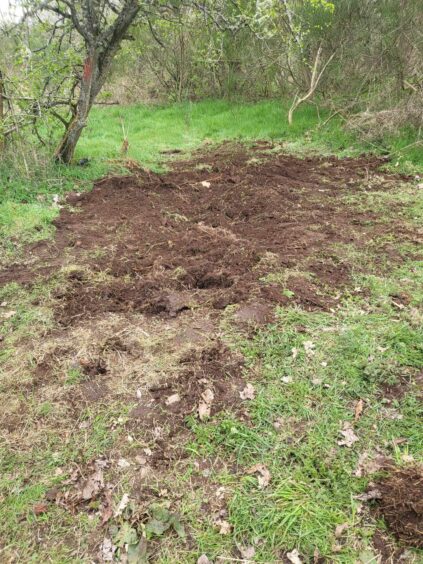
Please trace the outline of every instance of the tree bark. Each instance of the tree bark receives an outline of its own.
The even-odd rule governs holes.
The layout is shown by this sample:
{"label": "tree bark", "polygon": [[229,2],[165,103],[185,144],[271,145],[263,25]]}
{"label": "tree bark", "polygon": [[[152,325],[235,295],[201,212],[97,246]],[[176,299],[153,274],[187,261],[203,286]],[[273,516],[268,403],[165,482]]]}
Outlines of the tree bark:
{"label": "tree bark", "polygon": [[68,126],[63,137],[58,146],[55,153],[56,160],[65,164],[70,163],[74,155],[75,149],[84,128],[86,127],[88,116],[94,102],[95,97],[101,88],[98,64],[98,57],[95,52],[91,52],[87,57],[85,61],[80,87],[80,92],[75,115]]}

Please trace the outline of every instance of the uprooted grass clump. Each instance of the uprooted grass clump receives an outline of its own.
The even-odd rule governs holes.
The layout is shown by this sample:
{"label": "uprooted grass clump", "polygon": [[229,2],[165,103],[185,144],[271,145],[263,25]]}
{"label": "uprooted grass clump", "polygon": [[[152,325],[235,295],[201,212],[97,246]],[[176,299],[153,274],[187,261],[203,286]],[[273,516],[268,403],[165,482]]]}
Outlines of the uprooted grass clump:
{"label": "uprooted grass clump", "polygon": [[419,465],[397,470],[384,477],[377,482],[377,512],[384,519],[392,533],[405,545],[419,548],[423,548],[423,466]]}

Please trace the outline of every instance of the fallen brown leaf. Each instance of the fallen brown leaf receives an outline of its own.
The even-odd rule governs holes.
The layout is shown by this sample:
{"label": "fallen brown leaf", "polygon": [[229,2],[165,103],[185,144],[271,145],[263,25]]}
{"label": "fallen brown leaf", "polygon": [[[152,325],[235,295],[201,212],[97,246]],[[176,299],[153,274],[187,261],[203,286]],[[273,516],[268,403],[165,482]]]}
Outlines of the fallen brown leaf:
{"label": "fallen brown leaf", "polygon": [[253,474],[258,473],[258,480],[259,488],[262,489],[266,487],[269,483],[271,479],[271,474],[265,465],[259,463],[253,466],[247,470],[247,474]]}
{"label": "fallen brown leaf", "polygon": [[303,344],[305,351],[306,355],[309,356],[313,356],[315,353],[315,344],[311,341],[305,341]]}
{"label": "fallen brown leaf", "polygon": [[212,390],[207,389],[202,393],[201,400],[198,407],[198,415],[200,420],[202,421],[210,417],[211,411],[211,406],[214,399],[214,394]]}
{"label": "fallen brown leaf", "polygon": [[15,311],[10,311],[3,313],[3,318],[5,319],[9,319],[16,315],[17,312]]}
{"label": "fallen brown leaf", "polygon": [[302,561],[300,557],[299,553],[297,549],[295,549],[292,551],[287,553],[286,556],[291,563],[294,564],[302,564]]}
{"label": "fallen brown leaf", "polygon": [[104,480],[103,473],[101,469],[97,469],[86,481],[83,487],[81,494],[83,500],[87,501],[92,499],[96,497],[100,491],[104,488]]}
{"label": "fallen brown leaf", "polygon": [[342,523],[344,524],[337,525],[335,531],[335,538],[339,539],[340,538],[341,538],[344,532],[348,529],[349,525],[348,523]]}
{"label": "fallen brown leaf", "polygon": [[345,422],[343,426],[343,428],[340,432],[344,439],[338,440],[337,444],[340,446],[345,446],[349,448],[351,448],[353,444],[359,440],[357,436],[355,434],[350,423],[349,422]]}
{"label": "fallen brown leaf", "polygon": [[131,463],[125,459],[124,458],[120,458],[117,464],[119,468],[129,468],[131,465]]}
{"label": "fallen brown leaf", "polygon": [[256,392],[254,387],[252,384],[248,383],[242,391],[240,391],[240,398],[243,400],[252,400],[255,398]]}
{"label": "fallen brown leaf", "polygon": [[373,474],[392,465],[392,460],[384,455],[378,453],[374,458],[370,458],[369,452],[365,452],[360,455],[354,474],[355,477],[361,477]]}
{"label": "fallen brown leaf", "polygon": [[170,396],[166,399],[166,405],[172,405],[179,402],[181,398],[180,397],[177,393]]}
{"label": "fallen brown leaf", "polygon": [[211,406],[208,404],[204,402],[200,402],[198,408],[198,415],[200,420],[203,421],[210,417],[211,411]]}
{"label": "fallen brown leaf", "polygon": [[255,548],[252,546],[243,547],[238,545],[238,549],[243,559],[247,560],[251,560],[255,555]]}
{"label": "fallen brown leaf", "polygon": [[359,500],[364,502],[382,498],[382,494],[381,494],[380,490],[376,489],[369,490],[369,491],[362,494],[356,495],[355,498]]}
{"label": "fallen brown leaf", "polygon": [[112,500],[112,494],[111,490],[106,490],[105,494],[105,498],[103,506],[101,513],[101,524],[104,525],[108,522],[113,515]]}
{"label": "fallen brown leaf", "polygon": [[208,388],[202,394],[202,399],[207,403],[211,404],[214,399],[214,394],[212,390]]}
{"label": "fallen brown leaf", "polygon": [[114,516],[117,517],[121,515],[128,505],[130,500],[128,493],[124,493],[115,512]]}
{"label": "fallen brown leaf", "polygon": [[364,409],[364,402],[361,398],[356,404],[355,409],[355,421],[358,421],[362,414]]}
{"label": "fallen brown leaf", "polygon": [[216,523],[219,525],[219,533],[222,535],[227,535],[231,533],[232,528],[230,524],[226,521],[225,520],[221,520]]}
{"label": "fallen brown leaf", "polygon": [[113,562],[114,558],[114,553],[116,549],[116,548],[113,544],[111,539],[105,538],[102,543],[100,547],[100,551],[99,558],[100,556],[100,561],[105,562]]}
{"label": "fallen brown leaf", "polygon": [[33,509],[34,514],[37,515],[41,515],[47,512],[48,508],[48,504],[41,502],[39,503],[34,504]]}

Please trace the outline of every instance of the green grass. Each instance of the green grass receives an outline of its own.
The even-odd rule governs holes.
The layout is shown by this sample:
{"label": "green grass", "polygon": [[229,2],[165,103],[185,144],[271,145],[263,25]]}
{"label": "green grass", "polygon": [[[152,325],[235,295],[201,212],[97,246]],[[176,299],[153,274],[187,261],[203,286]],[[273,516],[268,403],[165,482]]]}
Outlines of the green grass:
{"label": "green grass", "polygon": [[[317,127],[328,116],[326,112],[320,112],[321,122],[316,107],[311,105],[303,105],[296,112],[293,125],[289,126],[287,120],[289,102],[274,100],[251,103],[244,103],[219,100],[208,100],[194,103],[187,102],[165,106],[96,107],[92,112],[85,134],[78,148],[78,155],[98,159],[119,157],[123,138],[122,125],[127,133],[129,141],[129,156],[148,166],[156,167],[160,161],[160,151],[179,149],[185,152],[195,149],[205,142],[217,143],[230,139],[244,140],[265,139],[279,143],[284,142],[289,149],[301,152],[315,150],[321,153],[336,153],[342,155],[352,155],[368,150],[377,151],[377,146],[357,142],[354,135],[344,130],[340,121],[333,119],[324,127]],[[394,152],[401,161],[409,161],[409,165],[423,165],[420,146],[406,147],[414,141],[416,133],[410,129],[386,140],[384,145]]]}
{"label": "green grass", "polygon": [[[19,144],[10,148],[9,155],[0,162],[0,263],[21,252],[23,243],[34,242],[53,234],[50,224],[58,212],[54,200],[71,190],[79,191],[89,189],[93,180],[113,169],[117,174],[123,170],[115,160],[121,158],[120,151],[123,139],[122,123],[129,139],[129,157],[152,169],[162,170],[168,157],[160,152],[176,149],[183,151],[183,157],[206,143],[215,144],[227,140],[251,141],[255,139],[266,139],[275,142],[275,149],[304,154],[313,151],[322,154],[355,155],[367,150],[378,151],[379,147],[358,142],[351,133],[342,128],[342,123],[335,118],[324,127],[319,127],[319,115],[315,106],[303,105],[297,110],[292,127],[286,122],[289,102],[276,100],[248,103],[213,100],[192,103],[188,102],[164,106],[95,107],[91,113],[87,127],[77,148],[75,161],[83,157],[91,159],[88,166],[60,166],[51,162],[52,147],[34,154],[33,149]],[[423,171],[422,147],[411,145],[415,139],[415,132],[407,130],[384,141],[384,148],[394,151],[394,160],[390,166],[399,171]],[[320,119],[324,120],[326,113],[321,111]]]}
{"label": "green grass", "polygon": [[[367,252],[358,252],[353,246],[344,249],[352,266],[359,266],[350,287],[345,289],[340,307],[331,313],[307,312],[295,306],[279,309],[276,323],[258,334],[252,342],[232,333],[229,337],[247,359],[248,373],[261,374],[256,384],[257,396],[249,405],[251,419],[246,422],[229,413],[206,425],[191,421],[196,438],[189,449],[198,456],[223,461],[238,471],[228,485],[231,493],[227,519],[232,527],[231,540],[242,546],[255,546],[255,562],[277,562],[287,550],[298,549],[304,561],[312,561],[316,553],[333,563],[376,562],[378,555],[371,542],[376,528],[385,530],[384,524],[368,517],[368,509],[356,497],[382,472],[362,477],[354,476],[361,455],[383,453],[399,466],[423,462],[423,430],[421,424],[423,412],[417,378],[423,367],[423,263],[414,258],[416,249],[392,237],[389,243],[405,257],[403,263],[395,267],[387,261],[380,261],[384,240],[374,240]],[[349,204],[364,210],[376,210],[383,221],[394,220],[399,211],[412,231],[422,220],[421,197],[412,184],[400,184],[397,191],[357,193]],[[222,554],[230,554],[230,543],[221,537],[211,521],[203,528],[197,527],[199,549],[213,559]],[[264,464],[272,476],[269,486],[261,489],[255,477],[248,474],[248,468],[258,463]],[[342,428],[346,421],[353,427],[358,440],[351,448],[338,445]],[[386,385],[398,385],[407,382],[400,397],[388,402],[383,391]],[[359,420],[355,422],[355,407],[360,399],[364,401],[364,411]],[[422,550],[408,552],[410,562],[422,562]],[[340,540],[335,536],[336,526],[348,524]],[[396,296],[403,294],[409,299],[407,305],[401,305]],[[334,246],[333,251],[339,254],[340,249]]]}
{"label": "green grass", "polygon": [[[129,156],[148,166],[156,167],[161,158],[160,151],[179,149],[185,152],[189,152],[197,148],[204,142],[218,143],[229,139],[236,139],[246,141],[256,139],[266,139],[279,142],[284,141],[292,143],[316,145],[327,150],[342,150],[352,148],[353,138],[339,130],[339,126],[336,122],[322,133],[310,134],[310,130],[318,124],[318,117],[315,108],[311,106],[304,106],[299,109],[292,127],[287,126],[287,105],[277,101],[268,101],[251,104],[222,101],[204,101],[195,103],[183,103],[161,107],[141,106],[102,108],[97,107],[93,111],[84,137],[78,149],[78,155],[99,159],[119,157],[122,140],[122,123],[127,131],[129,142]],[[303,138],[307,135],[312,135],[308,141]]]}
{"label": "green grass", "polygon": [[[405,454],[423,462],[423,431],[420,423],[423,410],[412,385],[401,399],[388,405],[381,391],[382,384],[398,382],[400,378],[412,378],[423,366],[423,329],[415,325],[412,310],[399,313],[392,304],[388,309],[389,293],[395,285],[395,275],[392,280],[378,279],[360,280],[369,296],[354,303],[347,297],[341,309],[335,314],[308,313],[295,308],[279,309],[277,324],[259,333],[254,341],[241,342],[242,351],[252,367],[261,373],[257,397],[250,405],[251,423],[245,423],[230,415],[206,426],[192,423],[197,439],[191,449],[205,456],[231,460],[238,468],[239,480],[233,481],[229,515],[235,540],[242,545],[251,545],[254,539],[259,539],[256,551],[256,562],[274,562],[279,550],[297,548],[304,557],[311,560],[316,549],[331,562],[359,562],[360,554],[369,549],[369,541],[376,523],[367,522],[358,514],[360,503],[354,496],[363,491],[371,478],[354,478],[354,471],[360,454],[383,452],[401,465]],[[273,477],[268,487],[260,490],[255,478],[244,471],[256,463],[265,464]],[[352,448],[338,446],[343,422],[351,423],[359,440]],[[211,557],[217,557],[221,548],[217,536],[202,535],[203,550]],[[345,522],[349,529],[335,552],[335,528]],[[359,421],[354,424],[354,407],[361,398],[365,401],[365,410]],[[412,288],[422,296],[420,283],[417,279]],[[313,354],[307,353],[308,342],[314,343]],[[386,308],[379,308],[382,297]]]}

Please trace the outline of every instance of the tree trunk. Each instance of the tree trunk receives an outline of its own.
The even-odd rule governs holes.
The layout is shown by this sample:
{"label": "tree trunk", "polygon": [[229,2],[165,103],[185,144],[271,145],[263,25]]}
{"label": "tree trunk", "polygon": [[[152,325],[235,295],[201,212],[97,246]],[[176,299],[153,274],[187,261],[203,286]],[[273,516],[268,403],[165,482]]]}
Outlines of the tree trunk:
{"label": "tree trunk", "polygon": [[98,63],[98,57],[95,52],[91,52],[87,57],[85,61],[82,79],[81,80],[79,97],[75,115],[69,124],[56,150],[55,155],[56,161],[66,164],[70,163],[73,157],[77,143],[83,131],[86,126],[89,113],[92,107],[96,96],[100,90],[104,80],[100,75]]}
{"label": "tree trunk", "polygon": [[68,127],[56,151],[55,156],[55,160],[64,164],[69,164],[73,158],[76,146],[86,124],[86,119],[88,115],[79,115],[77,114]]}

